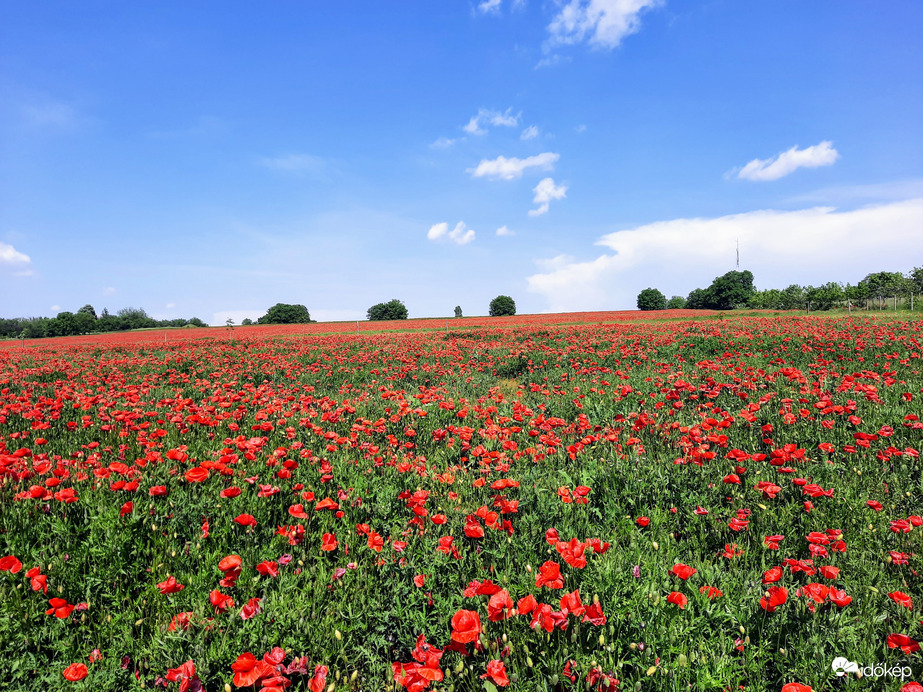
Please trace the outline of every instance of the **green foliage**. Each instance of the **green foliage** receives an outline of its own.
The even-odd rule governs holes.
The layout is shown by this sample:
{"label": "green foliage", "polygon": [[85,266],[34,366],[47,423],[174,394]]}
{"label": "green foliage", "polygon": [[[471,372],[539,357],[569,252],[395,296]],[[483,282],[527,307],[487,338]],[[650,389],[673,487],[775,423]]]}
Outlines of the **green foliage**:
{"label": "green foliage", "polygon": [[253,320],[250,318],[245,318],[241,321],[242,326],[249,326],[253,324]]}
{"label": "green foliage", "polygon": [[708,289],[695,289],[689,296],[687,300],[687,307],[691,309],[703,309],[728,310],[748,306],[750,300],[754,293],[753,280],[753,273],[746,271],[730,271],[720,277],[716,277]]}
{"label": "green foliage", "polygon": [[830,282],[821,286],[817,287],[810,286],[806,288],[805,293],[809,308],[813,310],[828,310],[839,305],[845,298],[845,293],[843,287],[839,284],[834,282]]}
{"label": "green foliage", "polygon": [[304,305],[298,304],[288,304],[278,303],[268,309],[267,313],[258,319],[258,324],[305,324],[311,322],[310,316],[308,310]]}
{"label": "green foliage", "polygon": [[707,290],[699,288],[691,290],[686,301],[686,308],[691,309],[708,309],[709,299]]}
{"label": "green foliage", "polygon": [[682,309],[686,308],[686,299],[681,296],[672,296],[667,302],[667,309]]}
{"label": "green foliage", "polygon": [[367,319],[370,321],[404,320],[408,318],[408,311],[403,302],[397,299],[393,299],[386,303],[379,303],[369,308],[367,312]]}
{"label": "green foliage", "polygon": [[456,306],[454,310],[454,314],[455,318],[462,318],[462,309],[460,306]]}
{"label": "green foliage", "polygon": [[84,314],[89,315],[95,320],[97,319],[97,315],[93,306],[89,304],[86,304],[78,310],[77,314]]}
{"label": "green foliage", "polygon": [[499,295],[490,302],[489,309],[489,316],[511,316],[516,314],[516,306],[514,300],[509,296],[503,295]]}
{"label": "green foliage", "polygon": [[637,306],[639,310],[646,311],[650,311],[663,310],[667,308],[667,300],[663,293],[657,289],[653,288],[646,288],[640,292],[637,298]]}

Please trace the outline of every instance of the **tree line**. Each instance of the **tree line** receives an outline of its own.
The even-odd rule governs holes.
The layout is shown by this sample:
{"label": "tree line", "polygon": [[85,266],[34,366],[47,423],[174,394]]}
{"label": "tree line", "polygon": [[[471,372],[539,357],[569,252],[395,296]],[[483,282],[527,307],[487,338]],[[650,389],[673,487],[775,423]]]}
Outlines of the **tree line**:
{"label": "tree line", "polygon": [[35,338],[64,336],[123,331],[145,328],[189,327],[206,327],[206,323],[196,317],[189,319],[180,318],[165,320],[157,320],[150,317],[144,309],[131,307],[121,309],[114,315],[104,308],[99,316],[92,305],[86,304],[75,313],[67,311],[59,312],[56,317],[0,318],[0,338]]}
{"label": "tree line", "polygon": [[916,267],[905,274],[898,272],[879,272],[868,275],[855,284],[834,282],[804,286],[793,284],[783,289],[774,288],[759,290],[753,285],[753,274],[749,271],[732,271],[714,279],[710,287],[693,289],[687,297],[675,296],[668,299],[656,288],[647,288],[640,292],[637,299],[637,307],[641,310],[685,309],[704,309],[721,310],[740,309],[781,310],[828,310],[836,308],[897,309],[918,309],[923,288],[923,267]]}

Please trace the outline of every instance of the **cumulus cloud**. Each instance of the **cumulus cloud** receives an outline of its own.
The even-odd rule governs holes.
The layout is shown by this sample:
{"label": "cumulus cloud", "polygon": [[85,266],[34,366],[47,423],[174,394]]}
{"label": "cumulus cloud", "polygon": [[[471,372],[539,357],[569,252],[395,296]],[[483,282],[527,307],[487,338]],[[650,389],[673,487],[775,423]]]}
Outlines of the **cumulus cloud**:
{"label": "cumulus cloud", "polygon": [[536,138],[539,134],[539,129],[536,125],[532,125],[525,129],[520,135],[520,139],[525,141],[530,140]]}
{"label": "cumulus cloud", "polygon": [[515,235],[515,232],[507,227],[505,224],[496,230],[496,236],[511,236]]}
{"label": "cumulus cloud", "polygon": [[831,141],[823,141],[816,145],[801,149],[795,146],[788,150],[768,159],[754,159],[741,168],[733,170],[732,174],[736,172],[738,178],[754,181],[773,181],[790,174],[799,168],[813,168],[832,165],[839,157],[839,153],[834,149]]}
{"label": "cumulus cloud", "polygon": [[528,211],[529,216],[538,216],[546,213],[549,209],[549,201],[565,199],[566,195],[567,185],[556,186],[553,179],[549,177],[541,180],[535,188],[533,188],[534,196],[533,202],[541,206],[537,208]]}
{"label": "cumulus cloud", "polygon": [[477,11],[482,14],[499,14],[502,0],[484,0],[478,4]]}
{"label": "cumulus cloud", "polygon": [[534,168],[541,170],[551,170],[554,164],[560,157],[558,153],[546,152],[536,155],[521,159],[515,157],[507,158],[501,155],[494,159],[482,159],[477,167],[467,170],[474,178],[483,177],[490,179],[514,180],[520,178],[527,169]]}
{"label": "cumulus cloud", "polygon": [[599,47],[609,49],[617,47],[623,38],[640,30],[640,17],[643,12],[661,5],[663,0],[571,0],[561,6],[559,12],[554,17],[548,27],[549,38],[548,45],[573,44],[586,40],[590,44]]}
{"label": "cumulus cloud", "polygon": [[30,264],[31,260],[29,256],[16,250],[12,245],[0,241],[0,266],[12,266],[19,267]]}
{"label": "cumulus cloud", "polygon": [[475,239],[475,231],[466,227],[466,225],[463,221],[459,221],[453,229],[449,230],[448,223],[444,222],[433,225],[429,230],[427,234],[428,239],[432,241],[439,241],[445,239],[460,245],[465,245]]}
{"label": "cumulus cloud", "polygon": [[512,108],[508,108],[505,112],[481,108],[469,121],[462,129],[466,132],[472,135],[484,135],[487,131],[486,126],[490,125],[493,126],[514,127],[519,124],[520,114],[512,115]]}
{"label": "cumulus cloud", "polygon": [[[595,243],[609,250],[593,259],[558,261],[545,271],[528,277],[529,290],[546,297],[549,311],[612,309],[633,308],[638,291],[654,283],[666,295],[686,295],[696,287],[707,287],[715,277],[735,268],[735,245],[739,241],[742,268],[753,271],[758,288],[783,288],[791,283],[808,284],[830,281],[857,281],[871,271],[904,271],[923,262],[923,251],[919,243],[919,230],[923,225],[923,197],[841,212],[831,207],[817,207],[792,211],[764,210],[713,218],[683,218],[653,223],[604,235]],[[880,248],[901,248],[901,252],[883,255]]]}

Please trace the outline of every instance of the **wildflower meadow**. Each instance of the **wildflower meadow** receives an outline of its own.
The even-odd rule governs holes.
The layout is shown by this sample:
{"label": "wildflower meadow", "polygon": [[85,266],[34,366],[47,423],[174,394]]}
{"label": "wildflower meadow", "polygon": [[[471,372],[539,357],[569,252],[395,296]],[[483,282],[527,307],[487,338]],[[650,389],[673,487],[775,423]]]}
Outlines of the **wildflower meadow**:
{"label": "wildflower meadow", "polygon": [[923,690],[923,589],[923,322],[890,317],[697,316],[677,310],[658,320],[582,318],[582,325],[540,316],[448,321],[388,333],[317,324],[79,337],[0,345],[0,687],[21,690],[440,690],[749,690]]}

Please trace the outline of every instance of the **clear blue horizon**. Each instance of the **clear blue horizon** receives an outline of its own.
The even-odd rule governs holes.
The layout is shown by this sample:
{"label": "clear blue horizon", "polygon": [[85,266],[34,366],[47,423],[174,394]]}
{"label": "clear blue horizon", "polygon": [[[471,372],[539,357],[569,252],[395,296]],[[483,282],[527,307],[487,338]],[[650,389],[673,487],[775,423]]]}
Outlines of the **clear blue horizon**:
{"label": "clear blue horizon", "polygon": [[362,320],[369,305],[398,297],[415,317],[484,313],[497,294],[511,295],[521,313],[631,309],[643,287],[681,296],[735,267],[735,245],[759,288],[860,279],[873,271],[906,271],[923,263],[923,42],[923,5],[908,0],[882,4],[783,1],[766,3],[587,0],[312,4],[51,2],[39,4],[1,0],[0,10],[0,312],[3,317],[46,315],[92,303],[96,310],[141,307],[157,319],[197,316],[212,324],[258,317],[277,302],[305,304],[315,320]]}

